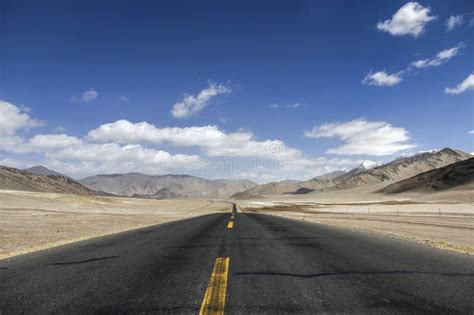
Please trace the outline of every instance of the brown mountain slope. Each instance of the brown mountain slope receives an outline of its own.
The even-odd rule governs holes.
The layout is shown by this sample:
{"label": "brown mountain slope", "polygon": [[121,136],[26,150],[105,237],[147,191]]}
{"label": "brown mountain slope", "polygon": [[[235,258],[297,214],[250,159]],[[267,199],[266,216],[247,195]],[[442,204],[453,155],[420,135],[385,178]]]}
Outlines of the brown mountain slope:
{"label": "brown mountain slope", "polygon": [[250,189],[236,194],[231,197],[237,199],[246,199],[255,198],[259,196],[268,195],[298,194],[305,194],[322,189],[328,187],[332,186],[337,182],[330,180],[322,180],[315,178],[307,181],[293,183],[283,182],[273,182],[256,186],[256,187]]}
{"label": "brown mountain slope", "polygon": [[55,175],[60,176],[67,177],[69,176],[66,176],[53,170],[47,168],[41,165],[38,165],[22,170],[33,174],[40,175]]}
{"label": "brown mountain slope", "polygon": [[337,177],[333,180],[321,180],[316,177],[308,181],[295,183],[279,182],[274,182],[257,186],[232,196],[232,198],[239,199],[252,199],[267,195],[300,194],[306,194],[326,190],[348,189],[368,185],[388,185],[414,176],[421,173],[442,167],[461,161],[472,158],[471,155],[462,151],[446,148],[437,152],[430,152],[418,154],[409,157],[399,158],[393,161],[374,168],[368,169],[362,165],[352,170]]}
{"label": "brown mountain slope", "polygon": [[393,161],[363,172],[339,184],[335,185],[332,189],[347,189],[367,185],[384,184],[388,185],[395,182],[409,178],[424,172],[439,168],[461,161],[472,158],[471,155],[462,151],[446,148],[437,152],[430,152],[419,154],[409,157],[400,158]]}
{"label": "brown mountain slope", "polygon": [[380,190],[379,192],[386,193],[417,192],[432,192],[454,188],[459,189],[474,189],[474,157],[466,160],[451,164],[441,168],[422,173],[408,179],[406,179],[390,185]]}
{"label": "brown mountain slope", "polygon": [[89,188],[123,196],[136,196],[160,199],[166,199],[190,197],[215,198],[227,198],[234,194],[254,187],[256,184],[247,180],[210,180],[188,175],[148,175],[137,173],[130,173],[126,174],[120,174],[98,175],[85,178],[80,180],[79,182]]}
{"label": "brown mountain slope", "polygon": [[79,183],[67,177],[55,175],[41,175],[33,174],[29,172],[3,166],[0,166],[0,189],[27,191],[42,192],[67,193],[82,195],[98,195],[103,193],[90,190]]}

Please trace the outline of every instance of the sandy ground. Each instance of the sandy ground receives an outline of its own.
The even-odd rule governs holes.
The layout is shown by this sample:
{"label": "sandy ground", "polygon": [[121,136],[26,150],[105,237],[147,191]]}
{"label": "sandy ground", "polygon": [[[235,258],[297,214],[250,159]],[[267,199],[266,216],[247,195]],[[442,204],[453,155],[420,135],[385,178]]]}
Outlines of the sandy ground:
{"label": "sandy ground", "polygon": [[470,191],[461,192],[457,191],[427,195],[388,195],[372,194],[368,191],[358,190],[349,194],[341,191],[321,193],[317,195],[291,196],[269,196],[262,199],[237,201],[238,206],[241,211],[265,213],[348,228],[362,229],[368,231],[419,242],[436,247],[463,253],[474,254],[474,204],[472,200],[474,192]]}
{"label": "sandy ground", "polygon": [[[326,192],[317,194],[297,196],[270,196],[261,199],[236,201],[241,211],[255,211],[349,228],[355,228],[416,241],[440,248],[466,253],[474,254],[474,191],[455,191],[426,195],[388,195],[374,194],[367,190],[361,190]],[[173,200],[156,200],[110,197],[94,197],[63,194],[10,191],[2,190],[0,194],[0,259],[81,240],[120,232],[137,228],[210,213],[230,211],[231,203],[226,201],[197,199]]]}
{"label": "sandy ground", "polygon": [[231,210],[231,204],[225,201],[197,199],[187,200],[154,200],[130,198],[104,197],[95,197],[64,194],[10,191],[2,190],[0,194],[0,259],[81,240],[120,232],[150,225],[158,224],[205,214]]}

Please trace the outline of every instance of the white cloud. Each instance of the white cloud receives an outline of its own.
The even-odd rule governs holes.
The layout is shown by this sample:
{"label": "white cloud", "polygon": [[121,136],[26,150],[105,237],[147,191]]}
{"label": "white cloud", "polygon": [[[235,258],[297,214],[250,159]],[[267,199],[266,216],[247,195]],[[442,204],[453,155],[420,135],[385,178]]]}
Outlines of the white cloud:
{"label": "white cloud", "polygon": [[[348,169],[360,164],[360,160],[306,156],[301,151],[287,146],[283,141],[276,139],[259,140],[251,131],[240,129],[236,132],[228,133],[215,126],[210,126],[179,128],[174,127],[158,128],[148,122],[134,123],[124,120],[102,125],[92,131],[84,138],[68,135],[64,133],[54,134],[38,134],[28,139],[18,136],[17,131],[42,124],[38,121],[33,119],[20,108],[11,104],[1,105],[22,117],[14,127],[7,128],[10,142],[0,142],[0,148],[16,154],[20,159],[0,158],[0,163],[16,166],[23,166],[41,164],[67,175],[81,176],[104,173],[142,172],[149,174],[184,173],[207,177],[243,178],[245,174],[255,174],[255,180],[260,182],[285,178],[294,178],[307,179],[326,172],[338,169]],[[173,154],[154,147],[158,145],[172,145],[178,147],[197,147],[203,154]]]}
{"label": "white cloud", "polygon": [[411,35],[417,37],[423,34],[425,27],[427,23],[436,19],[436,16],[430,16],[431,9],[423,6],[416,2],[408,2],[397,11],[391,18],[377,24],[377,28],[382,31],[387,32],[395,36]]}
{"label": "white cloud", "polygon": [[393,86],[399,83],[403,80],[402,76],[406,76],[415,68],[426,68],[430,67],[439,66],[447,62],[451,59],[458,55],[460,50],[465,45],[462,43],[454,47],[440,51],[434,57],[430,58],[426,58],[417,60],[409,64],[405,69],[394,74],[388,74],[386,71],[370,72],[366,75],[362,81],[363,84],[379,86]]}
{"label": "white cloud", "polygon": [[455,87],[453,88],[445,88],[445,93],[450,94],[460,94],[470,90],[474,89],[474,73],[472,73],[462,82]]}
{"label": "white cloud", "polygon": [[42,126],[44,123],[35,119],[32,119],[28,113],[30,111],[26,108],[18,107],[12,104],[5,101],[0,101],[0,136],[11,136],[16,134],[19,130]]}
{"label": "white cloud", "polygon": [[290,103],[286,105],[281,105],[277,103],[270,104],[268,107],[273,109],[277,108],[284,107],[291,109],[293,109],[301,107],[302,105],[302,104],[297,102],[295,103]]}
{"label": "white cloud", "polygon": [[16,106],[5,101],[0,101],[0,149],[8,151],[20,151],[24,149],[19,146],[25,139],[19,134],[19,132],[44,125],[44,122],[31,118],[29,114],[30,110],[28,108],[21,106]]}
{"label": "white cloud", "polygon": [[119,99],[119,101],[126,103],[129,103],[130,101],[128,97],[126,96],[120,96]]}
{"label": "white cloud", "polygon": [[187,127],[182,128],[176,127],[172,127],[158,128],[152,124],[145,122],[133,123],[127,120],[119,120],[112,123],[104,124],[93,130],[88,133],[87,139],[94,141],[104,142],[109,141],[125,144],[147,142],[158,144],[167,143],[177,146],[217,146],[227,135],[221,131],[217,126]]}
{"label": "white cloud", "polygon": [[207,106],[212,99],[218,95],[230,93],[231,91],[230,87],[220,84],[210,83],[208,87],[200,92],[197,96],[189,95],[184,97],[183,101],[175,103],[171,111],[172,116],[176,118],[184,118],[189,117],[198,113],[205,107]]}
{"label": "white cloud", "polygon": [[367,160],[366,160],[361,163],[361,164],[364,168],[368,170],[380,165],[380,163],[375,161]]}
{"label": "white cloud", "polygon": [[199,127],[184,127],[186,128],[172,127],[158,128],[152,124],[145,122],[133,123],[126,120],[120,120],[115,122],[102,125],[88,133],[87,139],[101,142],[110,141],[123,144],[138,143],[147,142],[157,144],[163,144],[167,143],[179,147],[187,147],[191,146],[200,147],[207,156],[216,157],[224,156],[233,157],[264,157],[274,159],[282,159],[299,156],[301,155],[300,151],[287,147],[281,140],[268,140],[260,141],[256,140],[252,132],[248,131],[241,131],[230,133],[226,133],[215,126],[211,125]]}
{"label": "white cloud", "polygon": [[288,103],[287,108],[297,108],[301,106],[301,103],[291,103],[293,104],[289,104]]}
{"label": "white cloud", "polygon": [[39,134],[29,139],[28,144],[33,151],[43,151],[47,152],[48,151],[61,149],[73,146],[82,144],[83,141],[75,137],[69,136],[65,134]]}
{"label": "white cloud", "polygon": [[369,155],[380,156],[393,154],[403,150],[415,147],[413,144],[408,143],[409,139],[409,133],[403,128],[394,127],[390,124],[384,121],[370,122],[364,119],[358,119],[347,122],[327,123],[306,132],[305,136],[311,138],[336,137],[346,143],[336,148],[330,149],[326,152],[331,154],[352,155]]}
{"label": "white cloud", "polygon": [[90,89],[86,91],[79,97],[75,96],[74,95],[71,99],[70,98],[71,102],[76,103],[76,102],[85,103],[90,102],[94,100],[98,97],[99,93],[94,89]]}
{"label": "white cloud", "polygon": [[363,80],[362,83],[369,85],[382,86],[392,86],[397,84],[401,82],[403,80],[402,79],[399,73],[393,74],[389,74],[384,71],[380,71],[375,73],[369,72]]}
{"label": "white cloud", "polygon": [[463,47],[463,43],[459,45],[439,52],[432,58],[430,58],[420,59],[411,63],[411,65],[417,68],[424,68],[436,66],[439,66],[448,61],[459,54],[459,50]]}
{"label": "white cloud", "polygon": [[450,31],[457,27],[463,24],[464,20],[462,15],[457,15],[459,16],[451,16],[447,19],[445,23],[448,32],[449,31]]}
{"label": "white cloud", "polygon": [[471,130],[467,133],[470,135],[474,135],[474,130]]}

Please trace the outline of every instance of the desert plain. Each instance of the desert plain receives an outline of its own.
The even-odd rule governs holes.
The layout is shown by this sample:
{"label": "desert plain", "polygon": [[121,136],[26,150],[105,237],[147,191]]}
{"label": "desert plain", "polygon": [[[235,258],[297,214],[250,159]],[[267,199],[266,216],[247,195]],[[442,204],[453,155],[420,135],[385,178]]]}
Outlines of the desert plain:
{"label": "desert plain", "polygon": [[308,195],[287,195],[269,196],[246,200],[202,199],[196,198],[165,200],[119,197],[97,196],[5,190],[0,191],[0,259],[83,240],[207,214],[215,213],[230,212],[235,202],[240,212],[257,212],[365,231],[422,243],[439,248],[474,255],[474,193],[469,190],[453,190],[431,194],[399,194],[395,196],[372,193],[373,189],[369,190],[361,188],[348,191],[331,191]]}

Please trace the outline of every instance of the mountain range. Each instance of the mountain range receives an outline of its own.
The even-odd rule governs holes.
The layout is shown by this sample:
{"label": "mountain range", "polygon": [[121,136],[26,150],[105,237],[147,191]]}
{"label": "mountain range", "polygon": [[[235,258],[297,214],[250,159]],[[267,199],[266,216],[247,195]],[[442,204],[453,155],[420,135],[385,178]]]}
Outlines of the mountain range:
{"label": "mountain range", "polygon": [[98,175],[85,178],[78,182],[91,189],[98,190],[117,195],[133,197],[143,197],[161,199],[191,197],[218,198],[227,198],[241,191],[247,190],[257,185],[256,183],[246,180],[212,180],[186,175],[158,175],[154,176],[137,173],[129,173],[125,174]]}
{"label": "mountain range", "polygon": [[433,152],[426,152],[407,157],[401,157],[385,164],[371,168],[367,165],[363,164],[347,172],[335,177],[326,177],[319,176],[307,181],[295,183],[289,183],[273,182],[257,186],[245,191],[235,194],[232,198],[239,199],[246,199],[257,198],[266,195],[299,194],[309,194],[327,190],[349,189],[364,186],[378,186],[382,185],[386,186],[399,181],[407,179],[422,173],[449,165],[472,158],[472,155],[459,150],[455,150],[448,148],[442,150]]}
{"label": "mountain range", "polygon": [[466,160],[460,161],[441,168],[431,170],[401,181],[391,184],[380,190],[380,192],[394,194],[392,193],[413,192],[425,192],[440,191],[448,189],[453,189],[474,190],[474,157]]}
{"label": "mountain range", "polygon": [[300,194],[312,194],[329,190],[346,190],[359,187],[367,187],[378,193],[418,192],[437,191],[451,188],[464,189],[473,183],[473,159],[471,155],[462,151],[447,148],[437,152],[426,152],[407,157],[401,157],[385,164],[374,167],[365,163],[347,172],[337,171],[321,175],[306,181],[287,180],[259,185],[249,180],[211,180],[188,175],[148,175],[137,173],[95,175],[77,181],[43,166],[36,166],[23,170],[0,166],[0,189],[23,190],[30,191],[68,193],[87,195],[108,194],[121,196],[160,199],[167,199],[197,197],[202,198],[222,198],[247,199],[260,198],[267,195]]}

